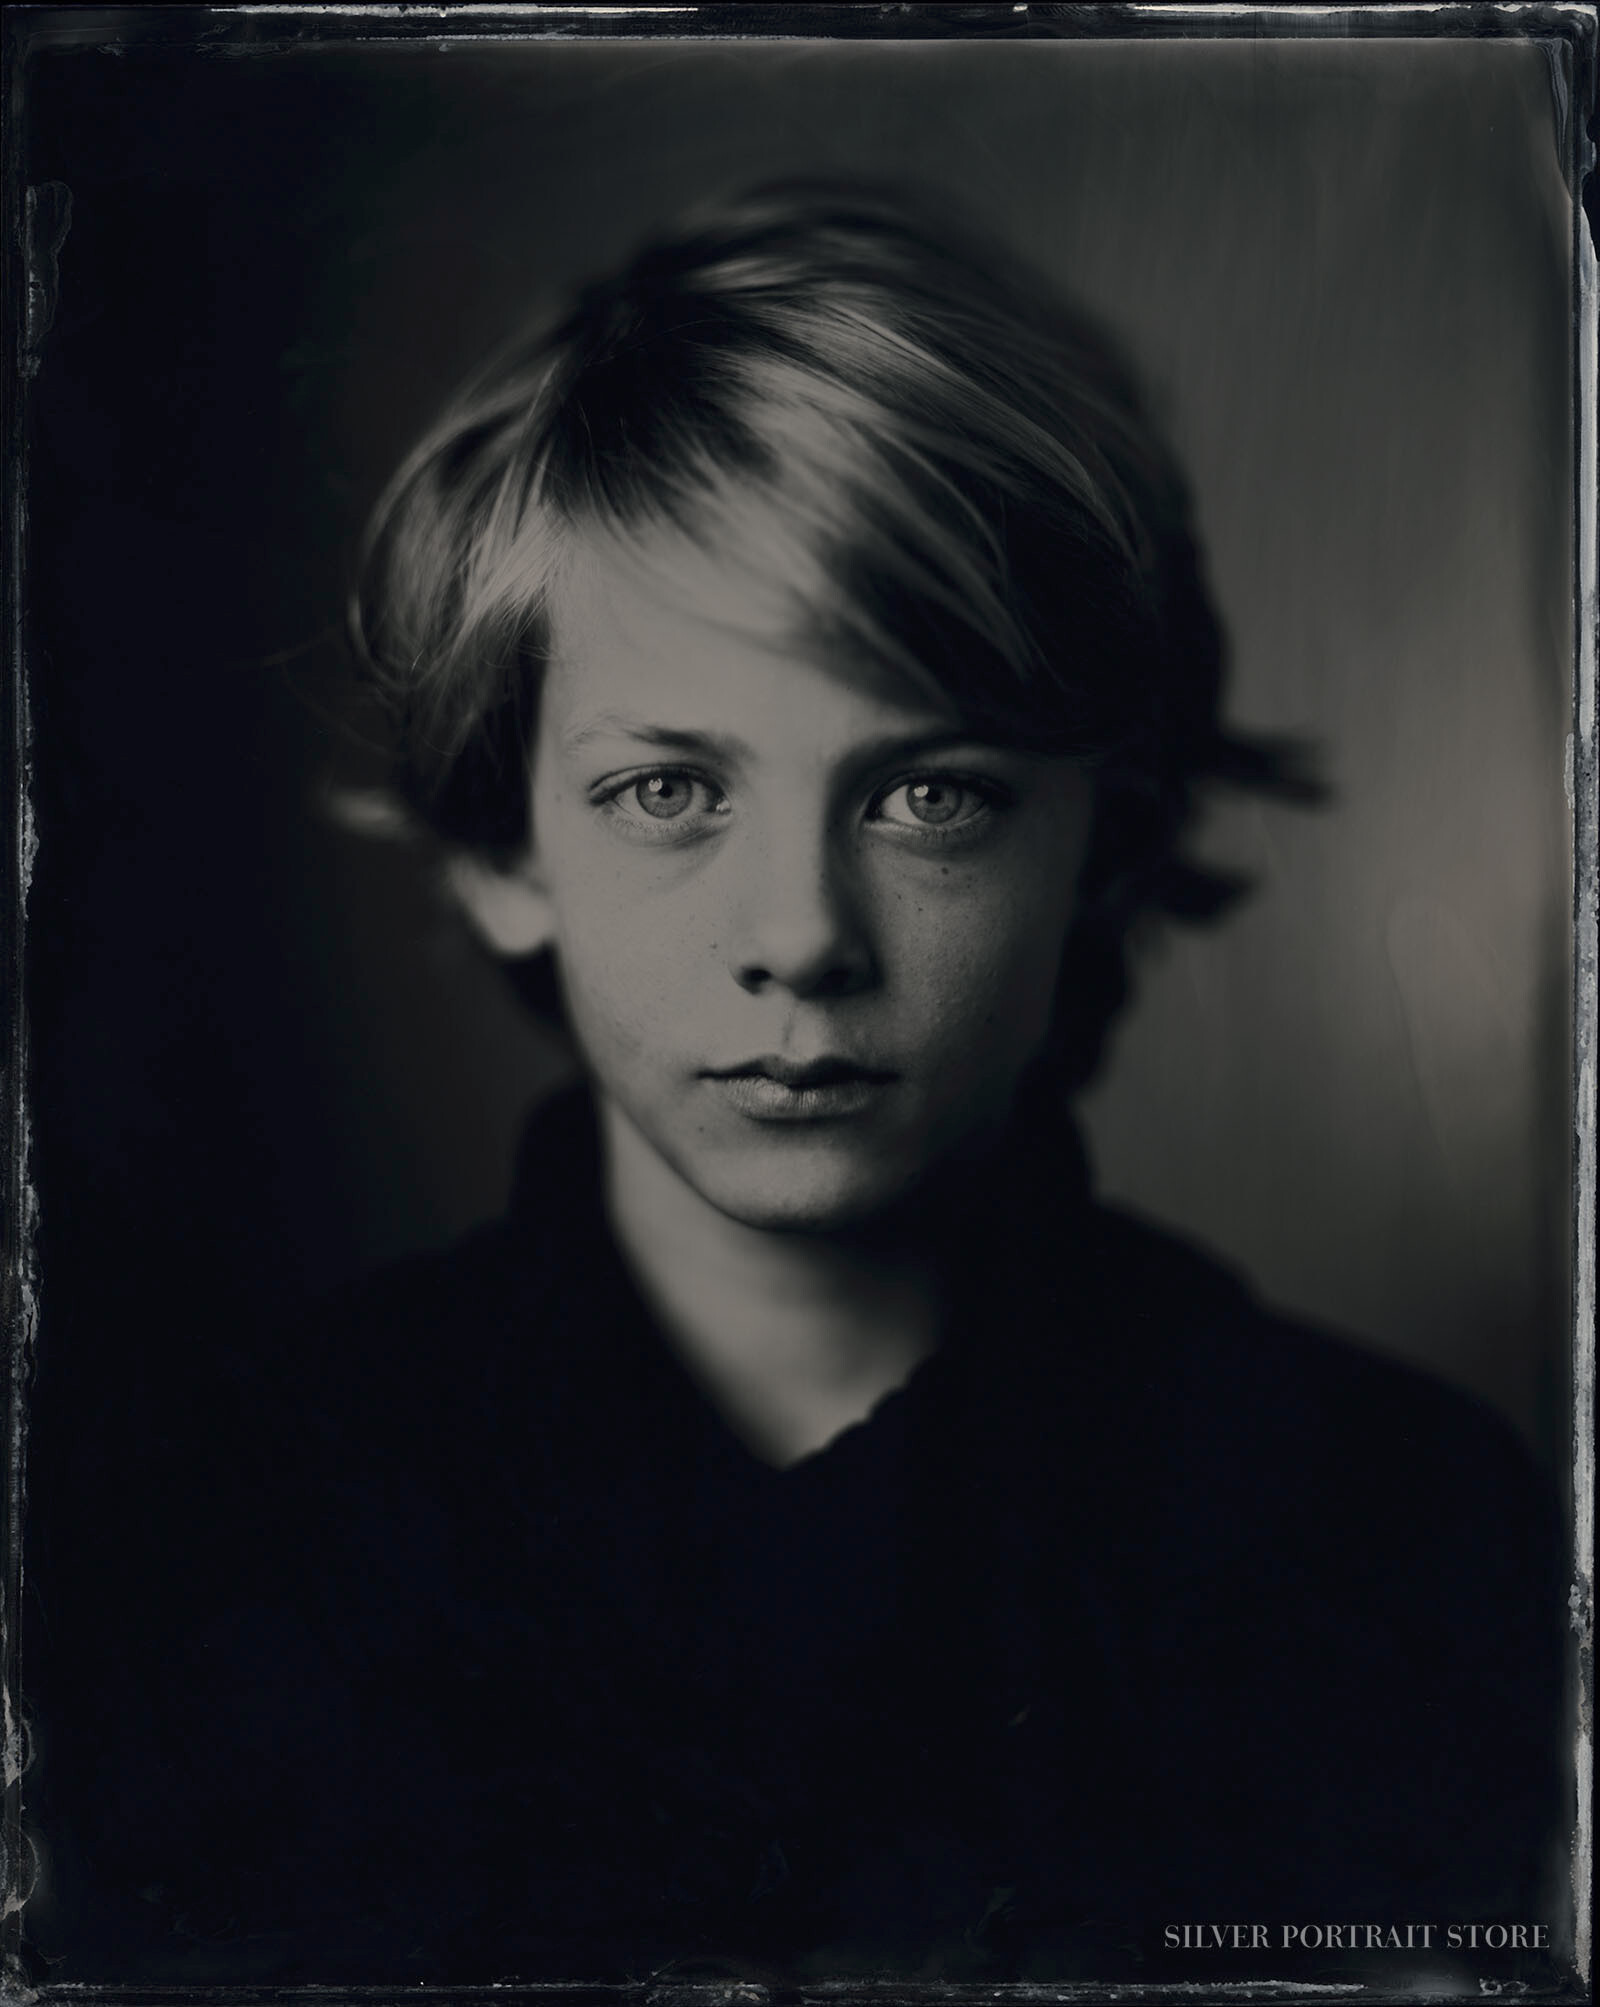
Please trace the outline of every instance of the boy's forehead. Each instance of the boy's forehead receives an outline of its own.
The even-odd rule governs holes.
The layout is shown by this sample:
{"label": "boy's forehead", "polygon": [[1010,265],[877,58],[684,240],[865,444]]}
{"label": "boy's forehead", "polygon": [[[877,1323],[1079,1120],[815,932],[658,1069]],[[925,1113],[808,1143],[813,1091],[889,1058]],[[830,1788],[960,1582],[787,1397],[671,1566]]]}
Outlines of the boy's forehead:
{"label": "boy's forehead", "polygon": [[783,648],[793,634],[792,591],[731,558],[704,549],[692,539],[649,532],[633,537],[611,531],[573,535],[551,582],[548,609],[553,654],[560,659],[588,665],[619,650],[635,656],[659,652],[666,638],[701,631],[738,637],[747,644]]}
{"label": "boy's forehead", "polygon": [[611,535],[574,538],[552,580],[547,603],[553,696],[568,716],[612,714],[641,705],[668,723],[674,708],[704,715],[730,704],[758,703],[763,691],[804,683],[808,700],[851,711],[894,712],[919,728],[959,725],[958,712],[933,689],[886,665],[843,654],[806,637],[804,581],[775,579],[763,568],[712,551],[685,537],[621,538]]}

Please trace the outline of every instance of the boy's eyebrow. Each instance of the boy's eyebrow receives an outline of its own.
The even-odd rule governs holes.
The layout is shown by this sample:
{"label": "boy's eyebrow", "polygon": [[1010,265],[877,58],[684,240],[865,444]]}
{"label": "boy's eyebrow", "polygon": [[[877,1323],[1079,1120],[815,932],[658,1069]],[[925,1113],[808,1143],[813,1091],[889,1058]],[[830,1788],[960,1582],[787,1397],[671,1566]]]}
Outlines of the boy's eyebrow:
{"label": "boy's eyebrow", "polygon": [[[728,760],[747,753],[742,741],[730,735],[672,727],[616,713],[604,713],[563,737],[564,749],[574,753],[595,740],[610,737],[625,737],[667,750],[690,754],[713,754]],[[852,749],[852,758],[863,765],[933,754],[957,745],[984,746],[992,744],[982,734],[955,724],[940,724],[921,731],[883,735]]]}
{"label": "boy's eyebrow", "polygon": [[564,737],[563,744],[568,751],[578,751],[594,740],[609,737],[626,737],[670,750],[691,753],[711,752],[727,757],[743,750],[739,741],[727,735],[670,727],[616,713],[604,713]]}

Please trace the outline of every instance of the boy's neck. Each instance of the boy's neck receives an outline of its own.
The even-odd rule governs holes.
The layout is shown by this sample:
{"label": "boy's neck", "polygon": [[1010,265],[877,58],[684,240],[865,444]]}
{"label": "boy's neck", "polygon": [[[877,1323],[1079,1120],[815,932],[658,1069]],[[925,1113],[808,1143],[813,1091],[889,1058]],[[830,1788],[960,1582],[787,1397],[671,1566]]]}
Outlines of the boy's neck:
{"label": "boy's neck", "polygon": [[601,1097],[601,1124],[606,1163],[606,1198],[614,1233],[643,1293],[683,1361],[731,1427],[757,1455],[779,1467],[800,1461],[864,1418],[935,1350],[941,1337],[942,1293],[934,1256],[910,1244],[763,1230],[732,1220],[700,1196],[654,1151],[627,1118]]}

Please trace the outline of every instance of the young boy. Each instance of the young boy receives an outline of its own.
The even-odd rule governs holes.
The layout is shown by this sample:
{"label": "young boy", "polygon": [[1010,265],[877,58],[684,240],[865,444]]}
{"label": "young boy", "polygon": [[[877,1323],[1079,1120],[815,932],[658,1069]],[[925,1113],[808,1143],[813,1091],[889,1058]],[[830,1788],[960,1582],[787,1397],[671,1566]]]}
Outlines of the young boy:
{"label": "young boy", "polygon": [[489,938],[514,960],[548,954],[587,1085],[535,1119],[505,1222],[346,1296],[303,1352],[270,1483],[203,1632],[166,1805],[103,1847],[138,1971],[315,1979],[637,1978],[669,1966],[767,1979],[1159,1976],[1174,1922],[1369,1918],[1537,1919],[1554,1818],[1555,1607],[1540,1503],[1499,1425],[1443,1387],[1273,1317],[1204,1256],[1093,1203],[1068,1111],[1124,995],[1128,937],[1145,915],[1214,912],[1231,889],[1181,854],[1196,788],[1208,781],[1293,792],[1286,764],[1220,723],[1221,650],[1175,470],[1099,338],[1037,286],[895,203],[776,188],[662,241],[501,357],[407,462],[377,511],[355,607],[361,656],[390,708],[405,795],[451,847],[453,881]]}

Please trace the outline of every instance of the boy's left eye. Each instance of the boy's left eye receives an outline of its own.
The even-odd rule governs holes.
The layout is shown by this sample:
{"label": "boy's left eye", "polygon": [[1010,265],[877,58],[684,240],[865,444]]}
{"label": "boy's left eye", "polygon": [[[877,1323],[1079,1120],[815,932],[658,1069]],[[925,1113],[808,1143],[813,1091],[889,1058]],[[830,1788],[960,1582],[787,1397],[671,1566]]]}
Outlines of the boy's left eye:
{"label": "boy's left eye", "polygon": [[922,831],[954,827],[974,821],[995,805],[992,793],[972,782],[947,775],[918,776],[897,784],[878,797],[873,806],[873,818],[899,828]]}

